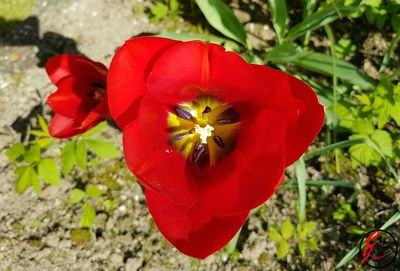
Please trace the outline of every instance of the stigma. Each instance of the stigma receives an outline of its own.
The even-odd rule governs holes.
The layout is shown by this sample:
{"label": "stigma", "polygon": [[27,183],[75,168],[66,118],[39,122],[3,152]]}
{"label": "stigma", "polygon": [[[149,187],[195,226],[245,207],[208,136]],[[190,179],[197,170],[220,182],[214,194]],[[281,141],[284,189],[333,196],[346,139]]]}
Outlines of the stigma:
{"label": "stigma", "polygon": [[199,133],[200,139],[202,144],[207,144],[207,138],[212,136],[212,132],[214,129],[213,127],[207,124],[205,127],[201,127],[201,126],[197,124],[194,126],[194,130],[198,135]]}

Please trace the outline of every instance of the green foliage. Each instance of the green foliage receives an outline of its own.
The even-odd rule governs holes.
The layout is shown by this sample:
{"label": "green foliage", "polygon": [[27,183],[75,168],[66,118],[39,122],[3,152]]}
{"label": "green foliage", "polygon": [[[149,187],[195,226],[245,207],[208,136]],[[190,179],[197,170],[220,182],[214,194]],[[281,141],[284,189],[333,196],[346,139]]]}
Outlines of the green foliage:
{"label": "green foliage", "polygon": [[305,258],[307,250],[319,250],[317,243],[317,239],[314,237],[310,237],[315,231],[317,227],[317,223],[313,221],[300,223],[295,227],[290,218],[288,218],[281,224],[279,232],[276,227],[269,226],[268,233],[268,237],[278,245],[277,255],[278,259],[282,259],[286,257],[291,251],[293,246],[297,244],[298,249],[300,253],[301,257]]}
{"label": "green foliage", "polygon": [[69,198],[68,202],[72,204],[81,202],[81,201],[85,196],[85,192],[80,189],[76,188],[74,188],[71,192],[70,198]]}
{"label": "green foliage", "polygon": [[74,141],[69,141],[71,142],[67,142],[62,148],[61,153],[62,169],[64,176],[68,176],[68,175],[71,171],[73,169],[75,162],[76,164],[75,153],[75,145],[76,145]]}
{"label": "green foliage", "polygon": [[228,6],[221,0],[196,0],[197,4],[207,20],[210,24],[212,26],[217,30],[227,37],[235,40],[245,46],[247,46],[247,36],[245,31],[242,25],[239,21],[235,16],[229,6]]}
{"label": "green foliage", "polygon": [[174,20],[179,16],[180,9],[180,5],[178,0],[169,0],[167,5],[162,1],[158,1],[150,10],[151,16],[150,20],[152,23],[156,23],[169,17]]}
{"label": "green foliage", "polygon": [[53,159],[49,158],[43,158],[38,164],[38,172],[41,177],[46,182],[51,185],[59,186],[60,182],[60,172],[56,163]]}
{"label": "green foliage", "polygon": [[104,159],[110,159],[118,157],[120,154],[120,152],[113,143],[102,140],[93,139],[89,139],[84,141],[86,142],[86,143],[89,147],[99,158]]}
{"label": "green foliage", "polygon": [[[292,63],[302,68],[318,73],[331,76],[333,75],[332,62],[332,57],[321,53],[306,51],[289,43],[286,43],[276,46],[265,55],[265,59],[275,64],[283,64]],[[360,72],[356,66],[344,60],[336,60],[336,74],[338,78],[366,89],[373,89],[374,85],[368,77]]]}
{"label": "green foliage", "polygon": [[272,18],[273,25],[276,32],[278,41],[281,42],[284,40],[284,36],[289,20],[287,8],[286,4],[286,0],[268,0],[269,8],[271,10]]}
{"label": "green foliage", "polygon": [[[352,6],[345,6],[337,3],[325,7],[310,15],[306,17],[303,21],[291,28],[287,35],[286,40],[292,41],[306,34],[306,32],[311,31],[333,22],[342,16],[347,16],[352,14],[357,9]],[[342,0],[337,2],[343,2]]]}
{"label": "green foliage", "polygon": [[350,39],[342,38],[336,43],[334,48],[335,52],[335,56],[340,59],[344,59],[346,57],[352,57],[355,53],[357,49],[356,45],[354,45]]}
{"label": "green foliage", "polygon": [[340,208],[334,212],[333,216],[333,220],[334,219],[338,221],[343,221],[347,216],[351,221],[356,222],[357,220],[357,214],[353,211],[351,205],[348,203],[344,203],[346,204],[342,204]]}
{"label": "green foliage", "polygon": [[16,143],[11,146],[6,150],[6,154],[11,162],[17,162],[25,153],[25,148],[23,144],[21,143]]}
{"label": "green foliage", "polygon": [[161,20],[165,19],[168,15],[168,6],[161,2],[157,2],[156,5],[153,6],[150,11],[151,11],[152,16],[150,20],[152,23],[156,23]]}
{"label": "green foliage", "polygon": [[96,213],[92,206],[87,203],[84,203],[83,208],[82,206],[83,213],[80,220],[80,226],[84,228],[91,228],[95,222],[96,217]]}

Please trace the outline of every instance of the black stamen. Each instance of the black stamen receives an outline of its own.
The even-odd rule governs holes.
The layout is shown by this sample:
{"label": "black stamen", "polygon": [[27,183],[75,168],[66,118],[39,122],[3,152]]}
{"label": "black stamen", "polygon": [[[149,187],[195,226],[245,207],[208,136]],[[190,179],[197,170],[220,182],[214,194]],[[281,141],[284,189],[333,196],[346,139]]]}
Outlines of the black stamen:
{"label": "black stamen", "polygon": [[187,111],[179,107],[176,107],[175,112],[176,110],[177,115],[181,118],[186,119],[188,120],[193,118],[193,116]]}
{"label": "black stamen", "polygon": [[187,132],[180,133],[175,135],[174,137],[173,135],[173,140],[175,141],[180,140],[186,136],[190,134],[191,133],[187,131]]}
{"label": "black stamen", "polygon": [[225,145],[221,137],[217,136],[214,136],[213,139],[214,141],[219,147],[224,148],[225,148]]}
{"label": "black stamen", "polygon": [[210,112],[211,112],[211,108],[208,106],[206,106],[202,113],[202,114],[206,114]]}
{"label": "black stamen", "polygon": [[202,167],[208,163],[209,163],[209,152],[208,145],[206,144],[201,143],[197,143],[193,151],[192,158],[192,163],[197,164],[201,167]]}
{"label": "black stamen", "polygon": [[230,108],[221,113],[216,121],[219,124],[228,124],[237,122],[240,120],[240,116],[238,112],[232,107],[230,107]]}
{"label": "black stamen", "polygon": [[85,95],[88,97],[94,97],[95,95],[95,93],[94,92],[90,92]]}
{"label": "black stamen", "polygon": [[91,86],[97,88],[105,89],[105,82],[100,81],[98,82],[92,83]]}

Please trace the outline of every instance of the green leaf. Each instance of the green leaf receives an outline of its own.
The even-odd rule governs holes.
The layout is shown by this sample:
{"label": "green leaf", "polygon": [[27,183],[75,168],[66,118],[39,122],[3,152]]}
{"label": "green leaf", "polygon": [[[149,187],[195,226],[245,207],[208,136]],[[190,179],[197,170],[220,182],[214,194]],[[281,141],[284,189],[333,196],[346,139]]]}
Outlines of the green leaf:
{"label": "green leaf", "polygon": [[241,230],[240,228],[239,230],[235,235],[224,248],[224,249],[228,255],[232,255],[236,250],[238,241],[240,236]]}
{"label": "green leaf", "polygon": [[270,225],[268,233],[268,237],[275,242],[279,243],[280,241],[281,243],[282,238],[280,234],[277,229],[271,226]]}
{"label": "green leaf", "polygon": [[15,162],[21,157],[23,156],[25,152],[25,148],[23,144],[21,143],[16,143],[11,146],[6,150],[6,154],[8,157],[10,161]]}
{"label": "green leaf", "polygon": [[157,2],[156,5],[153,6],[150,11],[152,15],[151,19],[149,20],[153,23],[156,23],[160,21],[161,20],[166,18],[168,14],[168,7],[164,4],[161,2]]}
{"label": "green leaf", "polygon": [[307,31],[312,31],[323,26],[328,24],[334,21],[343,16],[348,16],[352,14],[357,9],[351,6],[337,5],[332,5],[324,8],[306,17],[303,21],[291,28],[287,35],[286,40],[293,40],[306,34]]}
{"label": "green leaf", "polygon": [[[381,157],[380,156],[369,144],[365,143],[361,143],[359,144],[355,144],[349,148],[349,152],[352,160],[352,167],[356,167],[361,164],[362,164],[366,166],[372,165],[370,164],[376,165],[381,161]],[[368,139],[368,137],[364,135],[362,135],[357,134],[349,137],[349,139]]]}
{"label": "green leaf", "polygon": [[284,222],[281,227],[281,234],[283,239],[287,240],[293,236],[294,230],[294,226],[291,221],[290,218],[287,218]]}
{"label": "green leaf", "polygon": [[308,248],[312,250],[319,250],[319,248],[317,242],[315,238],[312,238],[304,241],[306,242]]}
{"label": "green leaf", "polygon": [[68,202],[72,204],[80,202],[84,197],[85,196],[85,192],[80,189],[74,188],[71,192],[70,199],[69,197]]}
{"label": "green leaf", "polygon": [[177,0],[169,0],[169,8],[171,12],[171,17],[172,19],[176,19],[176,18],[179,14],[179,1]]}
{"label": "green leaf", "polygon": [[41,130],[32,130],[28,132],[30,133],[30,134],[35,136],[38,137],[48,137],[48,133],[45,132]]}
{"label": "green leaf", "polygon": [[16,192],[21,194],[26,191],[26,189],[32,185],[31,178],[30,179],[31,171],[35,171],[34,170],[32,167],[28,166],[22,166],[24,167],[19,167],[15,169],[15,173],[19,176],[16,183]]}
{"label": "green leaf", "polygon": [[362,134],[360,135],[365,135],[367,136],[372,134],[375,130],[374,126],[373,125],[370,120],[366,119],[354,119],[350,128],[351,128],[352,132]]}
{"label": "green leaf", "polygon": [[33,145],[31,145],[25,153],[24,156],[25,161],[32,163],[40,160],[40,149],[39,145],[35,144]]}
{"label": "green leaf", "polygon": [[[265,57],[267,61],[271,61],[275,64],[280,64],[284,65],[290,63],[292,63],[304,69],[325,75],[332,76],[333,74],[333,65],[331,56],[320,53],[309,51],[305,51],[300,48],[296,48],[293,44],[284,43],[276,46],[272,50],[267,53]],[[340,79],[361,87],[367,90],[373,90],[375,87],[373,81],[359,71],[357,67],[346,61],[336,59],[336,76]]]}
{"label": "green leaf", "polygon": [[200,40],[201,41],[215,43],[224,46],[226,50],[233,51],[239,51],[240,47],[238,43],[229,39],[224,38],[209,34],[193,33],[180,33],[168,32],[164,32],[155,36],[161,37],[184,41]]}
{"label": "green leaf", "polygon": [[317,225],[318,224],[314,221],[309,221],[311,222],[307,222],[304,226],[307,231],[307,233],[311,233],[316,229]]}
{"label": "green leaf", "polygon": [[38,166],[38,172],[45,182],[51,185],[59,186],[60,182],[60,172],[56,163],[53,159],[49,158],[46,158],[39,161]]}
{"label": "green leaf", "polygon": [[347,233],[352,234],[358,235],[362,235],[366,233],[366,231],[357,226],[351,225],[353,226],[349,226],[346,230]]}
{"label": "green leaf", "polygon": [[81,136],[85,138],[89,138],[95,135],[99,134],[104,131],[104,129],[108,126],[107,121],[103,121],[83,134]]}
{"label": "green leaf", "polygon": [[91,150],[98,156],[102,159],[110,159],[118,157],[120,155],[120,151],[117,148],[113,143],[101,140],[93,139],[87,139],[86,142]]}
{"label": "green leaf", "polygon": [[83,141],[79,141],[76,145],[75,154],[75,159],[77,164],[85,171],[87,170],[87,155],[86,142],[82,140]]}
{"label": "green leaf", "polygon": [[376,130],[372,133],[371,138],[371,140],[378,146],[383,155],[387,157],[393,157],[393,142],[389,132],[388,132],[384,130]]}
{"label": "green leaf", "polygon": [[107,212],[109,212],[116,208],[118,205],[119,204],[117,200],[115,199],[109,200],[111,199],[106,199],[108,200],[104,200],[102,203],[105,208]]}
{"label": "green leaf", "polygon": [[104,194],[106,192],[102,190],[101,189],[94,185],[87,185],[86,190],[86,195],[88,195],[88,196],[93,198],[97,198]]}
{"label": "green leaf", "polygon": [[289,21],[288,13],[286,4],[286,0],[268,0],[268,6],[271,10],[272,19],[273,25],[277,35],[278,41],[281,42],[283,41],[286,28]]}
{"label": "green leaf", "polygon": [[298,244],[298,246],[300,253],[301,257],[304,258],[306,254],[305,248],[305,244],[304,241],[300,240]]}
{"label": "green leaf", "polygon": [[33,188],[37,195],[38,196],[40,196],[41,192],[41,187],[39,179],[35,170],[32,167],[32,170],[30,170],[30,174],[29,177],[31,181],[32,185]]}
{"label": "green leaf", "polygon": [[290,250],[290,248],[287,242],[283,239],[282,239],[279,246],[277,254],[278,259],[283,259],[287,254],[288,256],[288,254]]}
{"label": "green leaf", "polygon": [[237,41],[247,47],[247,38],[246,33],[242,25],[239,21],[235,16],[229,6],[221,0],[196,0],[197,4],[209,23],[213,27],[224,35],[232,39]]}
{"label": "green leaf", "polygon": [[72,171],[70,170],[72,170],[76,160],[75,159],[75,142],[71,141],[65,144],[61,151],[62,170],[65,177],[66,176]]}
{"label": "green leaf", "polygon": [[52,138],[48,137],[46,138],[40,138],[32,141],[32,143],[39,145],[40,148],[46,148],[55,140]]}
{"label": "green leaf", "polygon": [[47,134],[45,135],[49,135],[48,130],[48,126],[45,120],[41,115],[37,115],[38,122],[43,132]]}
{"label": "green leaf", "polygon": [[81,227],[86,228],[91,228],[93,225],[95,221],[96,217],[96,213],[95,211],[89,204],[85,203],[84,202],[83,209],[83,213],[81,217],[80,224]]}

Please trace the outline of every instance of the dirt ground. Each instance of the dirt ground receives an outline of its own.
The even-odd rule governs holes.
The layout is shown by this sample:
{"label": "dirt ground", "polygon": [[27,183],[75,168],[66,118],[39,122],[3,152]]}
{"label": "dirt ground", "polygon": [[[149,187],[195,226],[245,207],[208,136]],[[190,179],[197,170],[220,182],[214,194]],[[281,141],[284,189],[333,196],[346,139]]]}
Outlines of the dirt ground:
{"label": "dirt ground", "polygon": [[[82,53],[93,59],[108,64],[114,52],[127,38],[147,33],[158,33],[167,29],[182,30],[191,27],[181,20],[156,24],[150,23],[147,15],[134,7],[147,7],[152,4],[146,0],[39,0],[31,12],[31,16],[0,41],[0,245],[0,270],[8,271],[31,270],[51,271],[64,270],[209,270],[333,270],[339,259],[356,244],[358,237],[345,234],[346,224],[332,221],[332,214],[340,205],[344,197],[350,197],[348,190],[329,189],[323,192],[317,189],[309,189],[314,198],[310,201],[309,216],[317,222],[321,251],[311,252],[303,260],[295,250],[284,260],[278,261],[276,255],[276,244],[267,237],[268,225],[280,224],[287,217],[295,217],[297,194],[296,189],[281,190],[254,215],[250,215],[239,241],[238,249],[241,254],[230,260],[224,252],[216,253],[200,263],[180,253],[165,240],[155,226],[147,210],[141,188],[120,161],[108,161],[102,169],[94,173],[94,178],[100,182],[104,179],[114,179],[120,187],[114,191],[113,197],[119,199],[119,205],[112,213],[98,212],[94,229],[90,231],[81,231],[78,218],[80,208],[66,203],[70,191],[74,186],[74,180],[64,179],[60,187],[46,187],[39,199],[31,189],[21,196],[15,193],[15,176],[4,151],[11,143],[25,140],[26,135],[23,131],[34,121],[36,114],[41,113],[49,120],[49,110],[45,103],[47,95],[54,90],[42,66],[47,56],[53,52]],[[399,186],[394,192],[397,196],[397,202],[380,200],[373,204],[365,203],[371,196],[360,194],[357,199],[365,216],[381,213],[374,223],[378,225],[388,219],[388,214],[394,209],[399,209]],[[271,27],[256,21],[249,22],[249,13],[236,10],[239,16],[245,24],[255,48],[259,39],[267,42],[275,37]],[[103,135],[120,143],[120,133],[110,127]],[[309,167],[310,178],[319,179],[319,172]],[[355,174],[363,177],[367,174],[361,170]],[[342,270],[355,270],[351,264]],[[392,230],[399,232],[399,225]]]}

